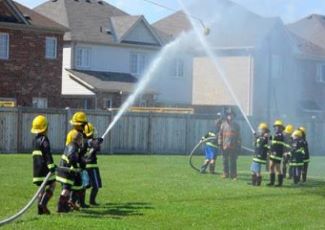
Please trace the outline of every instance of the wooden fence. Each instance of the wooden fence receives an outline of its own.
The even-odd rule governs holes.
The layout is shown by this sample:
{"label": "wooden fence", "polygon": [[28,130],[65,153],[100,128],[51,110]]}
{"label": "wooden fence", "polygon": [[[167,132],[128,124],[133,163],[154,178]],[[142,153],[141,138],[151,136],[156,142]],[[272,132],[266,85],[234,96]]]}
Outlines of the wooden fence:
{"label": "wooden fence", "polygon": [[[158,154],[188,154],[202,136],[214,127],[215,121],[215,117],[211,115],[179,114],[145,113],[127,113],[120,119],[104,141],[102,148],[102,153],[135,153]],[[32,147],[32,142],[33,136],[30,132],[31,124],[34,117],[39,114],[45,114],[49,121],[49,129],[48,133],[51,143],[52,152],[62,152],[64,147],[66,133],[70,130],[69,120],[73,111],[59,109],[10,108],[10,109],[0,108],[0,153],[15,153],[30,152]],[[99,135],[103,134],[116,112],[98,111],[87,111],[88,120],[93,123],[96,128]],[[310,142],[313,149],[318,149],[316,153],[321,154],[321,150],[325,149],[325,144],[320,140],[323,140],[323,131],[325,127],[324,123],[309,122],[306,126],[308,130],[313,130]],[[251,148],[252,140],[252,135],[247,125],[244,120],[238,119],[237,121],[240,125],[243,144]],[[256,125],[257,121],[252,123]]]}

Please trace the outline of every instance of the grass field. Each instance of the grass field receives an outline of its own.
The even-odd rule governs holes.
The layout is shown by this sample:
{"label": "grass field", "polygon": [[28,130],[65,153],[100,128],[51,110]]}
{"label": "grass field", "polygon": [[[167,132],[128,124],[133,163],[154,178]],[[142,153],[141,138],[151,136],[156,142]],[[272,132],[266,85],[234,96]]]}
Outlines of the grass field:
{"label": "grass field", "polygon": [[[311,173],[312,177],[306,185],[295,187],[287,180],[283,188],[270,188],[263,186],[258,188],[247,185],[250,177],[249,173],[250,157],[239,157],[239,181],[222,180],[219,175],[201,175],[192,170],[189,166],[186,157],[178,156],[103,156],[99,159],[104,187],[100,192],[98,197],[99,207],[61,215],[55,213],[57,199],[60,189],[58,184],[54,199],[50,201],[51,216],[37,216],[35,205],[19,220],[2,228],[5,229],[167,229],[325,229],[325,180],[325,158],[313,158]],[[0,183],[1,187],[0,202],[2,207],[0,211],[0,219],[10,216],[23,207],[36,191],[36,187],[31,182],[31,155],[0,155]],[[217,170],[219,173],[221,168],[219,159]]]}

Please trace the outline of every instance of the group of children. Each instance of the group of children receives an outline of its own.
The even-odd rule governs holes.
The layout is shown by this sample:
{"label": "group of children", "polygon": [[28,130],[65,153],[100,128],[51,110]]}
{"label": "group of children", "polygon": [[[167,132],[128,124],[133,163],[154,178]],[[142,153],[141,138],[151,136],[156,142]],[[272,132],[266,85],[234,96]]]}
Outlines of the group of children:
{"label": "group of children", "polygon": [[[310,161],[308,145],[306,138],[306,131],[304,127],[301,127],[295,130],[292,125],[287,125],[286,128],[281,120],[277,120],[274,124],[274,132],[273,136],[270,135],[270,131],[266,123],[261,123],[258,128],[258,132],[255,136],[255,150],[253,160],[251,167],[252,175],[252,185],[256,186],[260,186],[262,181],[262,173],[261,175],[262,166],[268,164],[270,175],[270,182],[266,185],[280,187],[283,185],[283,180],[286,176],[288,167],[289,171],[289,178],[292,178],[294,184],[298,184],[300,182],[306,182],[309,162]],[[275,186],[276,177],[277,176],[278,182]]]}
{"label": "group of children", "polygon": [[[301,127],[295,130],[293,126],[289,124],[285,127],[281,120],[276,120],[273,126],[274,128],[274,132],[273,137],[270,133],[269,126],[265,123],[261,123],[258,128],[258,132],[255,134],[254,151],[253,161],[250,168],[252,173],[251,181],[253,186],[260,186],[262,183],[262,168],[265,164],[270,173],[270,182],[266,185],[280,187],[283,185],[283,179],[289,174],[289,179],[293,179],[293,183],[297,184],[300,182],[305,183],[307,178],[308,167],[310,159],[309,154],[308,143],[306,139],[306,131],[304,127]],[[210,174],[215,174],[215,162],[219,153],[219,149],[217,141],[217,133],[209,132],[201,140],[204,144],[203,151],[205,155],[205,159],[200,171],[201,173],[205,173],[209,167]],[[278,183],[274,184],[277,176]]]}
{"label": "group of children", "polygon": [[52,196],[55,189],[56,182],[61,183],[62,187],[57,208],[57,212],[62,213],[89,207],[85,202],[86,189],[91,188],[89,203],[91,205],[97,205],[96,198],[99,188],[102,187],[100,174],[97,162],[97,153],[100,149],[100,145],[104,139],[96,137],[96,131],[93,125],[88,122],[85,112],[76,112],[70,121],[72,128],[67,134],[65,147],[58,166],[54,163],[50,147],[50,142],[47,136],[48,126],[48,122],[46,117],[42,115],[35,117],[32,123],[32,127],[31,131],[35,136],[33,143],[33,183],[40,186],[50,172],[45,188],[40,193],[38,198],[38,214],[51,214],[47,207],[48,202]]}

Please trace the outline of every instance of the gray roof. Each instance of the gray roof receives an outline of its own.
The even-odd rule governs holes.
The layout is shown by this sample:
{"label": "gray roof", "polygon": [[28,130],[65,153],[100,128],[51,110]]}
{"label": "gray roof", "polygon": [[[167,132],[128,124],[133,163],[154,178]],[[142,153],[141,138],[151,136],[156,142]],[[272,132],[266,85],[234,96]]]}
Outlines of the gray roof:
{"label": "gray roof", "polygon": [[[284,26],[280,18],[268,18],[262,17],[230,1],[224,0],[209,0],[217,7],[200,11],[193,10],[193,15],[195,15],[194,21],[198,21],[199,18],[210,29],[210,33],[207,38],[211,44],[217,47],[255,47],[264,39],[269,35],[276,26]],[[175,37],[182,32],[191,30],[192,27],[185,13],[181,11],[179,11],[153,24],[154,27],[161,31],[170,35],[170,37]],[[222,15],[213,21],[209,21],[208,19],[214,15]],[[206,2],[199,2],[196,4],[202,4]]]}
{"label": "gray roof", "polygon": [[4,7],[8,7],[9,12],[10,16],[8,15],[0,15],[0,27],[17,26],[26,27],[26,28],[43,30],[47,31],[63,33],[69,30],[60,24],[59,24],[52,20],[18,3],[11,0],[7,0],[0,2]]}
{"label": "gray roof", "polygon": [[325,57],[325,49],[317,45],[312,42],[301,37],[294,33],[290,32],[289,34],[290,34],[291,39],[293,42],[299,53],[298,53],[301,57],[312,58],[319,58],[324,59]]}
{"label": "gray roof", "polygon": [[[103,1],[95,0],[50,0],[35,8],[36,11],[69,28],[70,32],[66,33],[64,37],[65,41],[76,41],[109,44],[119,43],[121,38],[140,20],[145,20],[143,16],[131,16],[125,12]],[[154,33],[154,34],[159,42],[158,34]]]}
{"label": "gray roof", "polygon": [[[96,91],[110,93],[119,93],[121,92],[132,93],[138,81],[134,76],[128,73],[107,72],[97,71],[75,70],[69,69],[65,69],[69,72],[72,79],[93,91]],[[144,93],[153,94],[155,92],[149,89]]]}
{"label": "gray roof", "polygon": [[294,23],[290,24],[287,25],[288,30],[294,34],[306,40],[315,44],[316,45],[325,49],[325,16],[321,15],[313,14],[300,20]]}

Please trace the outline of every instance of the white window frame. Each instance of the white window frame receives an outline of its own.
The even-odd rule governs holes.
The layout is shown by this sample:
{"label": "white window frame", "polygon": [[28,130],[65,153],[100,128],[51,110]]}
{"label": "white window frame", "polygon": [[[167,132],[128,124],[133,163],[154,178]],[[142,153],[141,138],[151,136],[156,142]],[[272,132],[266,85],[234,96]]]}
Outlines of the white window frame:
{"label": "white window frame", "polygon": [[[316,81],[320,83],[325,83],[325,63],[319,63],[321,64],[317,64],[317,68]],[[323,72],[324,70],[324,74]]]}
{"label": "white window frame", "polygon": [[177,58],[173,60],[173,63],[171,63],[171,73],[172,77],[178,78],[183,79],[181,78],[185,78],[185,64],[184,60],[180,58]]}
{"label": "white window frame", "polygon": [[48,108],[48,99],[44,97],[33,97],[32,100],[32,104],[34,108]]}
{"label": "white window frame", "polygon": [[5,53],[7,55],[3,56],[0,56],[0,59],[3,60],[8,60],[9,58],[9,54],[10,40],[9,40],[10,38],[8,33],[1,33],[0,31],[0,36],[5,36],[7,40],[7,43],[5,45],[6,50]]}
{"label": "white window frame", "polygon": [[[144,74],[145,71],[147,66],[148,60],[148,56],[146,53],[140,52],[131,52],[130,55],[130,73],[135,75],[138,76]],[[136,58],[135,63],[133,63],[133,58]]]}
{"label": "white window frame", "polygon": [[[48,59],[56,59],[57,57],[57,38],[55,37],[48,37],[48,35],[45,39],[45,58]],[[50,43],[51,45],[53,41],[54,47],[50,47]]]}
{"label": "white window frame", "polygon": [[[75,51],[75,64],[77,68],[83,68],[81,69],[90,68],[91,64],[91,55],[92,51],[90,47],[86,47],[78,46]],[[87,57],[85,58],[84,56],[87,52]],[[81,53],[81,54],[79,53],[80,51]],[[79,56],[80,55],[82,56]],[[88,60],[85,60],[86,59]]]}

